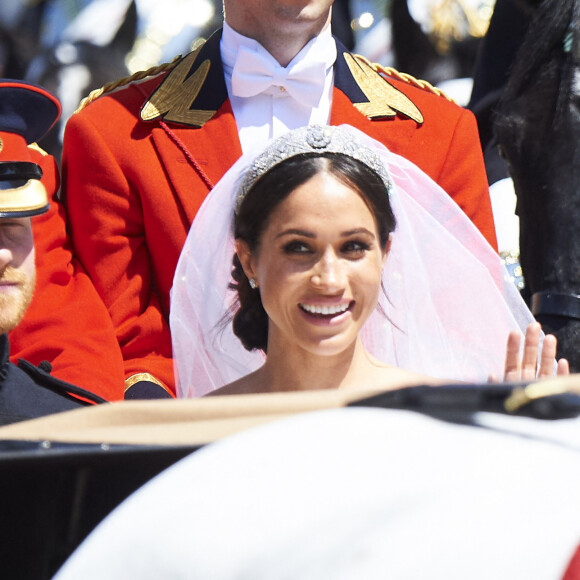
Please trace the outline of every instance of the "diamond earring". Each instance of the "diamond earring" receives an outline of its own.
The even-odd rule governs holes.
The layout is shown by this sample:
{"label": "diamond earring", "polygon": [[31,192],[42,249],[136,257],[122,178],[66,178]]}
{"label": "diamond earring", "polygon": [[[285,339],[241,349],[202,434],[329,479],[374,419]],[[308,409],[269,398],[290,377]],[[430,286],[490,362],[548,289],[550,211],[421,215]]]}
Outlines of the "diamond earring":
{"label": "diamond earring", "polygon": [[254,278],[250,278],[249,280],[249,284],[252,289],[256,289],[258,285],[257,284],[256,280]]}

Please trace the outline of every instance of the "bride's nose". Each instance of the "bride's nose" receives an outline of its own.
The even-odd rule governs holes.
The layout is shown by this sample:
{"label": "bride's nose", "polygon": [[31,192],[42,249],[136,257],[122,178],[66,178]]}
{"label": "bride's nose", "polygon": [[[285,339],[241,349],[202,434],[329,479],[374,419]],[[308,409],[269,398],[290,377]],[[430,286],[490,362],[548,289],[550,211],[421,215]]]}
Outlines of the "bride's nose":
{"label": "bride's nose", "polygon": [[346,281],[344,266],[341,261],[336,255],[333,250],[329,249],[323,255],[320,259],[314,266],[312,270],[311,281],[312,285],[319,289],[323,289],[327,291],[334,291],[343,289],[345,285]]}

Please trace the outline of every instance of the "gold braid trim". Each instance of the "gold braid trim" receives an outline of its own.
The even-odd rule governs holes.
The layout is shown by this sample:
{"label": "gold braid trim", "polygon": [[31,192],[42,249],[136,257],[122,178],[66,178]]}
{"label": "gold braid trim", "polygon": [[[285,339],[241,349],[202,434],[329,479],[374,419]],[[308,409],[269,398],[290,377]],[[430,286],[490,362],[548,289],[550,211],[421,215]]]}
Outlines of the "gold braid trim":
{"label": "gold braid trim", "polygon": [[161,73],[173,69],[181,58],[181,54],[173,59],[170,63],[164,63],[150,68],[144,71],[139,71],[130,76],[124,77],[108,83],[101,87],[90,92],[88,96],[83,99],[75,112],[75,114],[79,112],[99,97],[104,94],[111,92],[120,87],[125,86],[132,82],[142,80],[150,76],[154,76]]}
{"label": "gold braid trim", "polygon": [[125,380],[125,392],[127,392],[132,386],[138,382],[143,381],[151,382],[157,385],[163,389],[170,394],[171,394],[169,390],[165,385],[152,375],[148,373],[138,373],[133,375]]}
{"label": "gold braid trim", "polygon": [[453,99],[427,81],[418,79],[407,73],[400,72],[392,67],[386,67],[378,63],[373,63],[361,55],[355,54],[355,58],[366,64],[376,72],[388,75],[411,85],[428,91],[436,95],[444,98],[453,103],[455,103],[454,99]]}

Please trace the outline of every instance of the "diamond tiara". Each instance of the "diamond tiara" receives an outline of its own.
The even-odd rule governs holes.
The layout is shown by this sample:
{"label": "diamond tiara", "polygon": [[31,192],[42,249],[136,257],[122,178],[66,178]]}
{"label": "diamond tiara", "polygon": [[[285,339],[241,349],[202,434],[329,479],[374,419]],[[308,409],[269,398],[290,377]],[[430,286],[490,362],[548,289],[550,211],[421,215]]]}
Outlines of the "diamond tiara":
{"label": "diamond tiara", "polygon": [[236,213],[249,190],[253,187],[259,178],[281,162],[298,155],[306,153],[339,153],[350,157],[363,163],[377,174],[390,192],[392,183],[386,168],[376,153],[358,141],[354,135],[346,129],[339,126],[330,126],[312,125],[294,130],[277,139],[258,156],[246,172],[236,195],[235,206]]}

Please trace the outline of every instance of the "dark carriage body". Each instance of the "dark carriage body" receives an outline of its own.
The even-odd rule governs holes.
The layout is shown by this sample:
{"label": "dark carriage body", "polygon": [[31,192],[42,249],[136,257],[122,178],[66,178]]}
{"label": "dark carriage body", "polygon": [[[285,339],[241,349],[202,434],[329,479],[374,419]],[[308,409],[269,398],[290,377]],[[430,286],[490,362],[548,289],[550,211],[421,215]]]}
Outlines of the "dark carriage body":
{"label": "dark carriage body", "polygon": [[135,490],[176,461],[197,449],[196,445],[184,446],[112,445],[22,441],[0,441],[0,575],[4,578],[39,580],[50,579],[67,558],[102,519]]}

